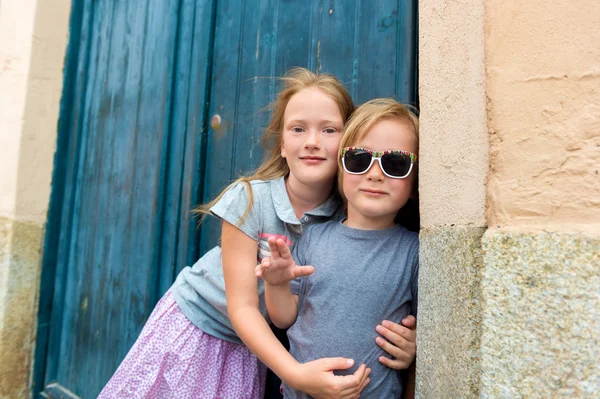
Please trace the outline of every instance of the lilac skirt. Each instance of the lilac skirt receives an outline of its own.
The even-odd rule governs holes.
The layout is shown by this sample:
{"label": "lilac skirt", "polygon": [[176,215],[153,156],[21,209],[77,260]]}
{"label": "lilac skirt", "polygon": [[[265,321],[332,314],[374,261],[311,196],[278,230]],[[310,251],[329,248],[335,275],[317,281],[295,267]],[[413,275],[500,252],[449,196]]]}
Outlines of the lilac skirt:
{"label": "lilac skirt", "polygon": [[245,346],[220,339],[204,333],[190,322],[177,305],[169,290],[158,303],[137,340],[113,376],[100,394],[98,398],[141,398],[164,399],[172,398],[183,399],[188,398],[217,399],[263,399],[266,368]]}

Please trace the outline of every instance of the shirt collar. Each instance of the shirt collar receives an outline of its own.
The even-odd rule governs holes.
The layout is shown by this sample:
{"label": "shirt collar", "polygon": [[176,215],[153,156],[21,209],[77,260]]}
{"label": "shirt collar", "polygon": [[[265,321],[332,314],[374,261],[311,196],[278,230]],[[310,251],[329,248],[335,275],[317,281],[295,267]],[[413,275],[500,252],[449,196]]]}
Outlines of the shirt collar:
{"label": "shirt collar", "polygon": [[[272,198],[277,215],[283,222],[291,224],[301,224],[296,216],[292,206],[286,189],[284,176],[270,181]],[[334,193],[323,203],[313,210],[306,212],[307,215],[329,217],[333,216],[333,215],[339,207],[341,202],[338,194]]]}

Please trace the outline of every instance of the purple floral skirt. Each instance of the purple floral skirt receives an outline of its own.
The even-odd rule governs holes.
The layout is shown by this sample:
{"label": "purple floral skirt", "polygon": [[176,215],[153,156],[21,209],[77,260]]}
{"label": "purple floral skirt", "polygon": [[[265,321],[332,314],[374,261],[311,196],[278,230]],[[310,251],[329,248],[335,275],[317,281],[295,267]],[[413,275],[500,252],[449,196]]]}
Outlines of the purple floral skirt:
{"label": "purple floral skirt", "polygon": [[137,340],[113,376],[98,397],[102,399],[122,398],[181,399],[189,398],[216,399],[263,399],[266,368],[245,346],[220,339],[205,333],[192,324],[181,311],[169,290],[158,303]]}

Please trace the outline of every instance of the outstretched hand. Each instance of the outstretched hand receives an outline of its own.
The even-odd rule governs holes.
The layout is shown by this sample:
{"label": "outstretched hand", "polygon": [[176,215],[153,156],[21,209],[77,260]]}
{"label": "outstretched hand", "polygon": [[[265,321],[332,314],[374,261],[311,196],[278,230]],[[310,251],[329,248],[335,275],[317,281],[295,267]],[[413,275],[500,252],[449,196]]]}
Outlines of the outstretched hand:
{"label": "outstretched hand", "polygon": [[282,239],[277,239],[271,236],[268,241],[271,257],[266,257],[262,259],[261,263],[256,266],[255,271],[255,275],[264,279],[268,284],[275,285],[279,285],[284,284],[299,277],[312,274],[315,269],[311,266],[297,266],[293,259],[289,248]]}

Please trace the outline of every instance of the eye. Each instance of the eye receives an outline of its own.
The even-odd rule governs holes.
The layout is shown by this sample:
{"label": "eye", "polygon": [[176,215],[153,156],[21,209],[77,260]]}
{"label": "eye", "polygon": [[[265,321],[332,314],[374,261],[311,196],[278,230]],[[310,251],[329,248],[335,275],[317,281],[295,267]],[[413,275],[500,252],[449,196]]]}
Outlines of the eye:
{"label": "eye", "polygon": [[298,126],[295,126],[291,128],[291,131],[295,133],[300,133],[304,132],[304,129],[303,128]]}
{"label": "eye", "polygon": [[330,134],[337,133],[338,131],[337,129],[329,127],[330,128],[326,128],[325,127],[324,132]]}

